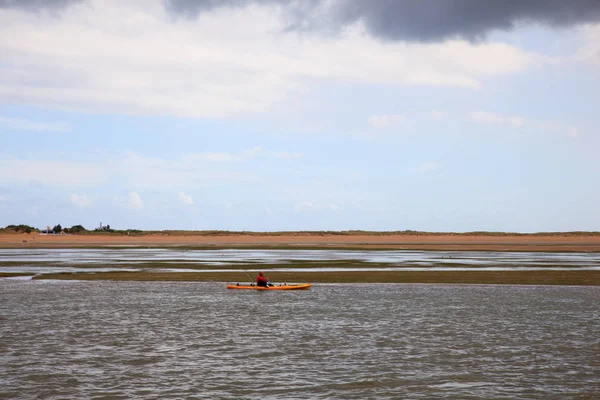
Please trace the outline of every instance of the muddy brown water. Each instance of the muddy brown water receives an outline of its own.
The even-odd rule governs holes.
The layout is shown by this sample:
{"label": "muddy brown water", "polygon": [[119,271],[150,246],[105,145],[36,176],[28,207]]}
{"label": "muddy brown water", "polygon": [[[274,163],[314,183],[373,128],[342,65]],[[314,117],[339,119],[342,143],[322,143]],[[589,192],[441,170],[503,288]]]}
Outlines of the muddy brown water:
{"label": "muddy brown water", "polygon": [[118,399],[135,398],[158,399],[503,399],[594,399],[600,392],[600,310],[600,287],[491,285],[320,284],[305,292],[228,291],[221,283],[56,281],[5,280],[0,282],[0,398],[31,399]]}

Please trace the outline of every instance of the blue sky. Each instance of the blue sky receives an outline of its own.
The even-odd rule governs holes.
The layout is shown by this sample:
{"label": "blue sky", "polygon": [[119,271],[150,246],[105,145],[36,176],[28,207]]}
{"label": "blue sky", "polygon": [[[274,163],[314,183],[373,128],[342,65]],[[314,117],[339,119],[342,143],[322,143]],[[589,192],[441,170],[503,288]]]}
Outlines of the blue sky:
{"label": "blue sky", "polygon": [[597,8],[565,24],[555,15],[526,15],[513,26],[476,24],[480,32],[447,31],[437,32],[382,30],[371,16],[389,2],[375,2],[362,19],[340,22],[332,32],[336,18],[316,18],[332,10],[309,10],[318,28],[291,29],[285,1],[237,1],[234,7],[183,8],[187,1],[74,0],[61,2],[26,1],[27,8],[0,0],[0,226],[24,223],[38,227],[81,224],[90,229],[102,222],[118,229],[210,229],[258,231],[335,230],[511,231],[516,232],[600,230],[600,21]]}

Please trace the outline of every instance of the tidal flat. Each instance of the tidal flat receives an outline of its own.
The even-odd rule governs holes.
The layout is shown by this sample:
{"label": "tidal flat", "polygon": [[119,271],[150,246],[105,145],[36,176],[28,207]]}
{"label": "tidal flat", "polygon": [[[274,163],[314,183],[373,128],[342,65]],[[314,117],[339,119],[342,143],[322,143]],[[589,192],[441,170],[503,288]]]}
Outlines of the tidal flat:
{"label": "tidal flat", "polygon": [[165,248],[132,248],[55,249],[0,249],[0,277],[42,280],[72,280],[209,282],[250,282],[261,269],[273,283],[420,283],[554,285],[600,286],[600,253],[452,251],[385,250],[307,249],[215,249]]}

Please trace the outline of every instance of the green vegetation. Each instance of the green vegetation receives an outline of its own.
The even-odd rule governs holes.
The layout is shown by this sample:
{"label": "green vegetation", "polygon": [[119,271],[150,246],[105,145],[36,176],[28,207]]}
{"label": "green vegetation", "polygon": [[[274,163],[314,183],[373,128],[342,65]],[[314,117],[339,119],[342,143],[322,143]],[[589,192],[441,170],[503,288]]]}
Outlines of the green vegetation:
{"label": "green vegetation", "polygon": [[[410,230],[394,231],[371,231],[357,230],[335,231],[274,231],[270,232],[248,231],[204,230],[151,230],[129,229],[114,229],[109,225],[89,231],[81,225],[74,225],[69,228],[62,228],[59,223],[51,230],[57,233],[63,232],[74,234],[105,234],[142,236],[147,235],[184,236],[236,236],[240,235],[251,236],[331,236],[389,236],[394,235],[426,237],[431,236],[478,236],[495,237],[514,236],[518,237],[537,236],[563,237],[574,236],[600,236],[600,231],[542,232],[531,233],[479,231],[463,232],[430,232]],[[40,232],[37,228],[26,225],[9,225],[5,228],[0,230],[0,232]]]}
{"label": "green vegetation", "polygon": [[[235,236],[239,235],[254,236],[287,236],[291,235],[298,236],[387,236],[395,235],[412,236],[494,236],[502,237],[509,236],[600,236],[600,231],[548,232],[527,233],[505,232],[490,232],[484,231],[462,232],[430,232],[409,230],[399,231],[366,231],[358,230],[336,231],[280,231],[266,232],[244,231],[204,230],[164,230],[160,231],[156,230],[145,231],[135,230],[140,235],[156,234],[178,236]],[[116,233],[122,233],[131,232],[134,230],[115,230]]]}
{"label": "green vegetation", "polygon": [[23,224],[19,225],[9,225],[2,229],[0,229],[0,232],[9,233],[7,232],[22,233],[26,233],[39,232],[39,230],[31,226]]}
{"label": "green vegetation", "polygon": [[111,229],[110,225],[105,225],[94,229],[94,232],[110,232],[110,233],[114,232],[114,229]]}
{"label": "green vegetation", "polygon": [[76,234],[87,232],[87,230],[81,225],[75,225],[70,228],[69,229],[69,233]]}

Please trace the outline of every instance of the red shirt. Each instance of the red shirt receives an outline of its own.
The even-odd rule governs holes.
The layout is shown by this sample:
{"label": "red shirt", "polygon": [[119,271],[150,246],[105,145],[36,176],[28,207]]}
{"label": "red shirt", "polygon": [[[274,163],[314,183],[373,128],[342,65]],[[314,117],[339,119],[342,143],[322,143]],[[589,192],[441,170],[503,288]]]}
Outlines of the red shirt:
{"label": "red shirt", "polygon": [[267,286],[267,283],[268,281],[264,276],[258,275],[256,279],[256,282],[257,286]]}

